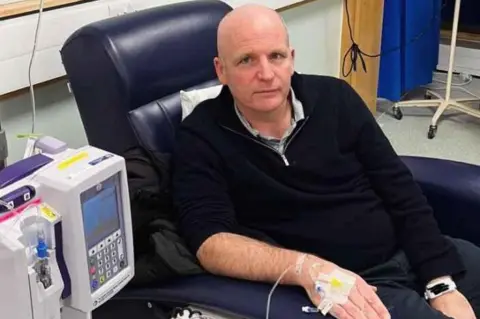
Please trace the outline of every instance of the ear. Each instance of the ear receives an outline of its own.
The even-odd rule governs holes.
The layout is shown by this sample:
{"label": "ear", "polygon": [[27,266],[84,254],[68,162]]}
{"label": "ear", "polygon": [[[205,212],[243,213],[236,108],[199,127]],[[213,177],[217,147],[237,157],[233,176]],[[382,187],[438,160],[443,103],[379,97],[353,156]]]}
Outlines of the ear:
{"label": "ear", "polygon": [[221,84],[226,85],[226,78],[225,71],[225,67],[222,61],[219,57],[215,57],[214,60],[214,65],[217,76]]}
{"label": "ear", "polygon": [[295,69],[295,50],[292,48],[290,48],[291,52],[291,73],[293,76]]}

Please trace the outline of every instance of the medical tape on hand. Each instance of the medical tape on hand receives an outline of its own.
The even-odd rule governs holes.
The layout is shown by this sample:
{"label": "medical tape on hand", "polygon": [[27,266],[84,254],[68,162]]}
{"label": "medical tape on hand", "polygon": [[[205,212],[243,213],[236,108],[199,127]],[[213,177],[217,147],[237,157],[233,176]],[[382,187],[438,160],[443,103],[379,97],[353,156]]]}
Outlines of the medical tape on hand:
{"label": "medical tape on hand", "polygon": [[329,274],[321,273],[316,276],[316,278],[311,278],[314,280],[316,292],[321,296],[322,301],[318,307],[319,310],[325,315],[330,311],[334,304],[338,304],[342,305],[348,302],[349,295],[352,289],[355,284],[356,278],[348,273],[335,269]]}
{"label": "medical tape on hand", "polygon": [[333,301],[327,298],[324,298],[320,303],[317,308],[322,314],[324,316],[326,316],[330,311],[333,307],[334,305]]}
{"label": "medical tape on hand", "polygon": [[299,256],[296,263],[295,271],[297,275],[300,275],[302,273],[303,265],[307,256],[307,254],[303,254]]}

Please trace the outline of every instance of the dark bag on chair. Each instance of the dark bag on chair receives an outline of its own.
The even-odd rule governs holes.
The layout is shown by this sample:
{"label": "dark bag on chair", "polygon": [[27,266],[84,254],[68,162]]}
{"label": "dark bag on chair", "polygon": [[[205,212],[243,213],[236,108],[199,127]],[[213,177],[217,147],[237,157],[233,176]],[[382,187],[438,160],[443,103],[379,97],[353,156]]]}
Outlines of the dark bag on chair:
{"label": "dark bag on chair", "polygon": [[132,222],[135,252],[135,277],[130,285],[146,287],[154,285],[177,276],[200,274],[203,271],[194,255],[188,250],[184,241],[178,234],[174,219],[174,208],[170,188],[170,154],[156,152],[148,150],[142,147],[136,147],[127,151],[124,155],[126,161],[131,207]]}
{"label": "dark bag on chair", "polygon": [[92,313],[92,319],[130,319],[134,318],[145,319],[171,319],[170,310],[166,310],[154,303],[145,300],[127,299],[116,299],[114,298],[98,308]]}

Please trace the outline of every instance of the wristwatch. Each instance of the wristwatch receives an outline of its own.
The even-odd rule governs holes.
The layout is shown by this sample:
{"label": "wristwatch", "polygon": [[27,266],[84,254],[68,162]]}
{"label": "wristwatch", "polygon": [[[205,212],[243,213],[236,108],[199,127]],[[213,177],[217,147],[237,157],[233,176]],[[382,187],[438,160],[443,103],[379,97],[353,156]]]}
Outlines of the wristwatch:
{"label": "wristwatch", "polygon": [[432,282],[427,285],[425,293],[425,299],[427,300],[431,300],[457,289],[457,287],[455,283],[450,277],[446,277]]}

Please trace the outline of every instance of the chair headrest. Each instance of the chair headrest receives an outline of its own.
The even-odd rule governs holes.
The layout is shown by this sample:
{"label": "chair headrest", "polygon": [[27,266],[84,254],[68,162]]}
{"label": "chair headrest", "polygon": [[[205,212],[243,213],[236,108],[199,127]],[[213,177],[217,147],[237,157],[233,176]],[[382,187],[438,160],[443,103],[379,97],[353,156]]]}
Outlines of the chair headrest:
{"label": "chair headrest", "polygon": [[62,48],[61,55],[72,90],[75,97],[88,139],[90,144],[121,155],[126,149],[138,144],[138,140],[142,135],[136,136],[128,120],[128,113],[142,106],[203,83],[216,79],[213,60],[216,55],[217,28],[220,21],[232,8],[220,0],[196,0],[157,7],[97,22],[84,26],[69,37]]}
{"label": "chair headrest", "polygon": [[[180,93],[178,92],[143,106],[134,110],[130,111],[129,117],[130,123],[136,135],[142,146],[149,150],[158,151],[164,153],[172,153],[175,139],[174,133],[181,121],[182,115],[182,110],[180,97]],[[190,88],[187,90],[209,87],[219,84],[218,80],[211,80]]]}

